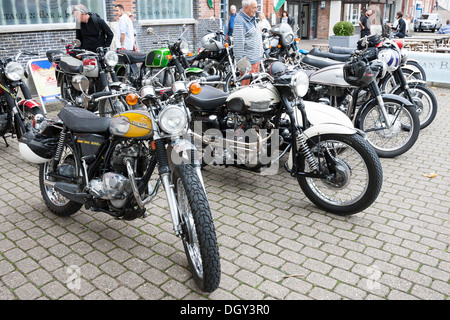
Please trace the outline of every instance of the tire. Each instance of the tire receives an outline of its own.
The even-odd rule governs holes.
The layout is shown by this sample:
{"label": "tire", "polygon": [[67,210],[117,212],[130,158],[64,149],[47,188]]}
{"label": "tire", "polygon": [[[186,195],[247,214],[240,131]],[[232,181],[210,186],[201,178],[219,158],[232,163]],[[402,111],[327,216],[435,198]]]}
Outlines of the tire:
{"label": "tire", "polygon": [[182,223],[183,234],[182,236],[183,244],[190,268],[195,282],[200,289],[205,292],[211,292],[217,289],[220,282],[221,272],[218,247],[213,220],[210,210],[208,200],[206,194],[198,176],[193,167],[189,165],[177,165],[173,172],[173,176],[174,190],[178,204],[180,219]]}
{"label": "tire", "polygon": [[[306,177],[302,175],[297,176],[298,182],[306,197],[318,207],[328,212],[341,216],[345,216],[357,213],[362,211],[369,207],[377,198],[381,189],[383,176],[381,163],[377,155],[371,146],[358,134],[350,135],[329,134],[314,137],[307,142],[315,158],[319,163],[322,170],[328,174],[328,179]],[[330,150],[331,155],[336,162],[338,170],[333,174],[331,168],[330,170],[323,154],[326,149]],[[310,172],[308,162],[302,157],[297,160],[300,171]],[[320,149],[317,143],[320,141]],[[331,179],[336,177],[336,181]]]}
{"label": "tire", "polygon": [[[438,103],[436,98],[434,94],[431,89],[422,84],[410,84],[410,90],[413,97],[413,101],[411,101],[415,104],[417,115],[418,113],[420,124],[420,129],[423,129],[430,125],[434,120],[436,116],[438,108]],[[396,95],[406,98],[403,90],[400,88],[393,93]]]}
{"label": "tire", "polygon": [[420,70],[420,79],[424,81],[426,81],[426,72],[422,66],[417,62],[415,61],[407,60],[406,64],[409,65],[411,65],[415,67]]}
{"label": "tire", "polygon": [[[77,203],[66,198],[59,193],[53,188],[45,185],[45,181],[48,177],[47,175],[52,171],[53,165],[53,160],[51,161],[40,165],[39,176],[39,182],[41,193],[45,203],[52,213],[60,217],[67,217],[77,212],[82,206],[82,204]],[[68,168],[72,165],[75,169],[75,172],[78,172],[74,158],[72,148],[65,144],[65,145],[61,154],[61,159],[58,168],[64,165]]]}
{"label": "tire", "polygon": [[[223,90],[225,92],[229,92],[231,93],[237,90],[241,87],[242,87],[239,82],[237,83],[234,82],[232,73],[231,72],[227,74],[224,81],[225,82]],[[240,77],[239,72],[238,74],[237,72],[236,77]]]}
{"label": "tire", "polygon": [[383,129],[384,124],[383,117],[378,107],[377,103],[373,103],[365,108],[362,112],[356,126],[367,134],[367,139],[377,153],[379,157],[386,158],[392,158],[400,155],[408,151],[417,141],[420,130],[420,122],[414,106],[404,106],[402,102],[396,99],[383,97],[390,122],[394,121],[390,129]]}

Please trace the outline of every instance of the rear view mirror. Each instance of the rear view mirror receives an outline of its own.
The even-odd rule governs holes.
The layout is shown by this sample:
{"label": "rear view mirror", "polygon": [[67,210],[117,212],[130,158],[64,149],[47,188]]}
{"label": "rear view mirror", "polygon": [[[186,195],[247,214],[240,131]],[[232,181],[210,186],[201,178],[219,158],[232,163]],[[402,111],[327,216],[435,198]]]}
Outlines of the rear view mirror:
{"label": "rear view mirror", "polygon": [[236,63],[237,68],[242,72],[240,73],[248,73],[252,68],[251,64],[247,57],[245,57],[241,59]]}

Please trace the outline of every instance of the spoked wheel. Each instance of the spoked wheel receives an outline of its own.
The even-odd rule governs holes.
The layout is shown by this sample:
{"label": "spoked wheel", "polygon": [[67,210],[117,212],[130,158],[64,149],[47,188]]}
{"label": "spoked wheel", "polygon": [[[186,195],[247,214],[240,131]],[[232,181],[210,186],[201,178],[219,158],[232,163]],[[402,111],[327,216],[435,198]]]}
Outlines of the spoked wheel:
{"label": "spoked wheel", "polygon": [[191,272],[197,285],[202,291],[211,292],[218,288],[221,274],[218,248],[213,220],[205,192],[198,176],[193,167],[189,165],[179,165],[175,167],[173,174],[174,189],[178,205],[178,209],[183,231],[182,239]]}
{"label": "spoked wheel", "polygon": [[[354,214],[362,211],[371,205],[376,199],[381,189],[382,183],[382,169],[380,161],[373,149],[365,140],[358,135],[336,135],[330,134],[312,138],[307,141],[309,147],[323,177],[307,177],[303,175],[298,176],[298,182],[305,195],[318,207],[328,212],[343,216]],[[303,157],[298,157],[297,162],[300,171],[309,172],[313,171],[308,160]]]}
{"label": "spoked wheel", "polygon": [[[436,98],[434,94],[431,89],[422,84],[410,84],[410,89],[412,96],[413,102],[416,108],[416,111],[419,117],[420,124],[420,128],[423,129],[430,125],[436,117],[438,107],[438,103]],[[407,98],[404,91],[400,88],[393,93],[402,97]]]}
{"label": "spoked wheel", "polygon": [[82,206],[82,205],[66,198],[57,191],[52,185],[52,183],[58,182],[49,176],[52,172],[70,178],[76,178],[76,176],[78,171],[72,148],[65,144],[61,154],[61,159],[56,169],[56,172],[53,172],[53,160],[49,162],[40,165],[39,178],[40,189],[45,203],[51,212],[61,217],[67,217],[77,212]]}
{"label": "spoked wheel", "polygon": [[406,152],[414,145],[418,138],[420,127],[419,118],[413,106],[404,106],[403,103],[394,99],[384,98],[385,105],[388,115],[388,120],[391,124],[390,128],[387,127],[386,122],[377,104],[370,105],[362,112],[358,126],[362,130],[367,134],[367,140],[376,151],[379,157],[390,158],[400,155]]}

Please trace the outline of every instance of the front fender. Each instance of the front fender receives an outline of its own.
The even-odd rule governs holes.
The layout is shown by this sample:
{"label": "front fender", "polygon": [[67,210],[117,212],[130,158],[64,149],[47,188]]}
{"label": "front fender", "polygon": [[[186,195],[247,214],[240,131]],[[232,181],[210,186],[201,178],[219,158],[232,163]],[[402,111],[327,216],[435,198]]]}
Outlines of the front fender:
{"label": "front fender", "polygon": [[[411,107],[415,108],[415,106],[413,102],[411,102],[405,98],[392,94],[382,94],[381,96],[384,102],[394,101],[400,103],[407,107]],[[355,121],[355,127],[359,127],[358,122],[359,124],[360,117],[363,112],[368,108],[374,106],[372,105],[377,104],[377,99],[375,98],[371,98],[373,99],[368,100],[360,109],[354,121]]]}
{"label": "front fender", "polygon": [[411,65],[406,64],[401,67],[402,70],[408,70],[414,73],[421,73],[421,72],[416,66],[412,65]]}

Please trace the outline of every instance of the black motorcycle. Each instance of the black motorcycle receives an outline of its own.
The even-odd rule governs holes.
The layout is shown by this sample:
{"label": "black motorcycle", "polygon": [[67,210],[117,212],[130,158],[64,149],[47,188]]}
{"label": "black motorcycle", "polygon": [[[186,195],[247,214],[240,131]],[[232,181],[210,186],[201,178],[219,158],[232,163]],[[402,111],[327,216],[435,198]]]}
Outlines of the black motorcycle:
{"label": "black motorcycle", "polygon": [[[58,50],[50,50],[46,52],[48,60],[56,65],[57,86],[61,88],[61,98],[79,107],[87,109],[91,111],[98,111],[99,105],[92,102],[90,98],[92,94],[100,92],[107,92],[111,90],[110,84],[119,81],[115,72],[114,68],[117,64],[119,59],[117,53],[107,48],[98,47],[96,52],[92,52],[84,49],[76,49],[80,44],[79,40],[73,40],[74,46],[68,48],[66,52]],[[106,114],[114,114],[128,109],[128,107],[115,100],[110,100],[108,106],[104,107]]]}
{"label": "black motorcycle", "polygon": [[[18,62],[19,58],[22,54],[29,55],[38,55],[27,51],[19,51],[16,55],[3,58],[0,59],[0,135],[4,140],[7,146],[9,146],[5,136],[8,132],[14,134],[20,139],[26,132],[32,130],[34,117],[38,115],[44,116],[44,112],[41,109],[39,103],[32,100],[32,96],[26,84],[24,83],[23,78],[28,76],[22,65]],[[20,91],[24,99],[19,98]],[[6,49],[0,49],[1,52]]]}
{"label": "black motorcycle", "polygon": [[[220,280],[220,266],[218,248],[213,221],[194,146],[188,130],[189,114],[184,103],[184,96],[188,93],[185,84],[178,82],[172,87],[170,95],[165,101],[161,101],[154,88],[150,86],[142,88],[139,99],[147,106],[148,110],[126,111],[112,118],[100,117],[87,110],[68,105],[63,108],[55,120],[47,120],[47,125],[42,124],[44,129],[38,134],[29,133],[21,139],[21,156],[29,162],[40,164],[39,181],[42,196],[48,208],[56,215],[66,217],[76,213],[82,206],[93,211],[106,213],[115,218],[129,221],[145,217],[152,212],[146,212],[145,204],[151,201],[156,196],[161,185],[164,187],[174,231],[182,240],[189,265],[195,281],[201,290],[208,292],[214,291],[218,287]],[[156,177],[156,181],[151,180],[153,173]]]}

